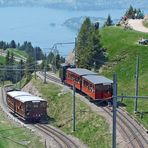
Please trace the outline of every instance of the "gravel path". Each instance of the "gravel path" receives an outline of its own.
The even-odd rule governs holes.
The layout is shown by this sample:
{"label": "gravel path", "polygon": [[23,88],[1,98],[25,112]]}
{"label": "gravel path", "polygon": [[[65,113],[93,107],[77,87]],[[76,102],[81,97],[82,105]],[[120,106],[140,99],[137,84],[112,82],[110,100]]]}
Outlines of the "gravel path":
{"label": "gravel path", "polygon": [[148,33],[148,28],[144,27],[142,23],[143,20],[141,19],[130,19],[129,18],[128,23],[134,30],[142,32]]}

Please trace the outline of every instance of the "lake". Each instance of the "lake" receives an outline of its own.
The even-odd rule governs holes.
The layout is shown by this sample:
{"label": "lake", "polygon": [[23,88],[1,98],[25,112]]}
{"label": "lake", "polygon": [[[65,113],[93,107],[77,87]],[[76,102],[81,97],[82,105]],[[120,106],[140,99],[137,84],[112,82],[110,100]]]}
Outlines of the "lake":
{"label": "lake", "polygon": [[[64,25],[63,24],[66,20],[75,17],[87,16],[94,17],[98,17],[107,18],[108,14],[110,14],[112,19],[120,19],[125,12],[125,9],[116,9],[112,10],[106,9],[107,10],[89,11],[73,11],[52,9],[40,7],[7,7],[3,8],[0,8],[0,16],[1,20],[0,29],[0,40],[3,40],[9,42],[14,39],[17,42],[23,43],[25,41],[31,41],[33,46],[38,46],[42,48],[43,48],[44,52],[49,52],[51,47],[56,43],[74,42],[75,38],[77,35],[77,31],[69,28]],[[66,44],[67,45],[58,45],[57,47],[59,51],[59,53],[65,56],[73,49],[74,45],[70,45]],[[145,13],[148,13],[148,10],[144,10]]]}

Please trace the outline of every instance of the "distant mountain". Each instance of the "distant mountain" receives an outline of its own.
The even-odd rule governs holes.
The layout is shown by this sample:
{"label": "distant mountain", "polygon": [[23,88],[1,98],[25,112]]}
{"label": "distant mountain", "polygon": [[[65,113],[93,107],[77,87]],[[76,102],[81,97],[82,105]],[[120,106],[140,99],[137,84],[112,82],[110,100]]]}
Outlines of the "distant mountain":
{"label": "distant mountain", "polygon": [[[86,18],[86,16],[83,16],[79,17],[73,17],[66,20],[63,24],[65,26],[73,30],[77,30],[77,32],[80,28],[82,24]],[[103,26],[105,21],[106,21],[107,18],[99,17],[90,17],[92,23],[99,22],[99,26],[102,27]],[[119,20],[118,19],[114,19],[113,22],[114,23],[116,24]]]}
{"label": "distant mountain", "polygon": [[1,7],[12,6],[40,6],[56,8],[66,9],[83,10],[89,10],[100,9],[117,8],[121,9],[122,8],[127,8],[130,6],[128,5],[133,5],[135,7],[143,9],[148,9],[148,0],[0,0],[0,5]]}

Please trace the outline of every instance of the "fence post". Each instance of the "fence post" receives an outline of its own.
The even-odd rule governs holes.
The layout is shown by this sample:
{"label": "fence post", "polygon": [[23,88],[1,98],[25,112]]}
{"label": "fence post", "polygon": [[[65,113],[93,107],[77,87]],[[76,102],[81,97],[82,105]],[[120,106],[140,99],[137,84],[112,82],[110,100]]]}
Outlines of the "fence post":
{"label": "fence post", "polygon": [[137,111],[137,107],[138,103],[137,105],[138,97],[137,99],[138,93],[138,86],[139,72],[139,56],[137,56],[137,60],[136,69],[136,80],[135,93],[135,97],[136,95],[135,99],[134,108],[134,113],[138,112]]}

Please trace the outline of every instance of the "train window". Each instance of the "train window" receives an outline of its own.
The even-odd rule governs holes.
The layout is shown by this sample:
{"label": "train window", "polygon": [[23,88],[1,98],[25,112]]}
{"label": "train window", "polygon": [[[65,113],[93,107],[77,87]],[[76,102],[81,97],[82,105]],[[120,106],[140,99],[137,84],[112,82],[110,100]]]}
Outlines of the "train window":
{"label": "train window", "polygon": [[101,85],[96,85],[96,90],[97,92],[101,92],[103,90],[103,86]]}
{"label": "train window", "polygon": [[104,91],[108,91],[110,87],[109,85],[104,85],[103,88]]}
{"label": "train window", "polygon": [[38,103],[33,103],[33,107],[36,108],[38,108]]}
{"label": "train window", "polygon": [[31,103],[27,103],[26,105],[26,109],[29,110],[30,110],[32,106]]}
{"label": "train window", "polygon": [[41,107],[45,108],[46,106],[46,102],[42,102],[40,103],[40,107]]}
{"label": "train window", "polygon": [[84,80],[83,83],[85,87],[88,87],[89,83],[88,82]]}
{"label": "train window", "polygon": [[89,90],[94,93],[94,86],[91,84],[90,83]]}

